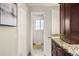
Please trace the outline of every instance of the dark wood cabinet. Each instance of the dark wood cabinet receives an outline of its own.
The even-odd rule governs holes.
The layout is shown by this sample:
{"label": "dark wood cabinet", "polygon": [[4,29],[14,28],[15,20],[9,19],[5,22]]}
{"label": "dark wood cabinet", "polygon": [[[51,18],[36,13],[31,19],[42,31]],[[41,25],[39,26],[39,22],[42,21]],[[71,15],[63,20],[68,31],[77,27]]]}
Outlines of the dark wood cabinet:
{"label": "dark wood cabinet", "polygon": [[56,43],[52,40],[52,56],[72,56],[72,54],[68,53],[67,50],[66,50],[61,47]]}
{"label": "dark wood cabinet", "polygon": [[[61,4],[60,5],[60,33],[65,35],[63,36],[61,36],[61,40],[62,40],[70,44],[79,44],[79,4],[77,3],[63,3]],[[52,42],[52,55],[55,56],[70,56],[73,54],[68,53],[68,51],[64,49],[62,48],[64,47],[61,47],[56,43],[53,41]]]}
{"label": "dark wood cabinet", "polygon": [[70,4],[71,3],[67,4],[69,3],[62,3],[64,4],[60,4],[60,18],[61,22],[60,20],[61,24],[60,22],[61,26],[60,24],[61,28],[61,30],[60,28],[61,32],[60,30],[61,34],[64,34],[64,38],[61,37],[61,39],[68,43],[73,44],[79,44],[79,4],[77,3],[78,4],[74,3]]}
{"label": "dark wood cabinet", "polygon": [[63,54],[62,55],[62,50],[53,40],[52,42],[52,55],[55,56],[62,56]]}

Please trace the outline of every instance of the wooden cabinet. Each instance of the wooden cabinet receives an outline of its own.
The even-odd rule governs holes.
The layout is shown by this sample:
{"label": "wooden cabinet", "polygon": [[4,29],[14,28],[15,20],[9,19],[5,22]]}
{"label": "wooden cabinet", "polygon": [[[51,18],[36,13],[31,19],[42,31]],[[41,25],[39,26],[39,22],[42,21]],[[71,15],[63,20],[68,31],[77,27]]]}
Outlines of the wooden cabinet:
{"label": "wooden cabinet", "polygon": [[[68,43],[73,44],[79,44],[79,4],[74,3],[76,4],[71,3],[73,4],[64,3],[66,4],[62,3],[64,4],[60,4],[60,16],[61,22],[60,20],[61,24],[60,22],[61,26],[61,30],[60,28],[61,32],[61,34],[64,34],[64,36],[63,40]],[[62,40],[62,37],[61,38]]]}
{"label": "wooden cabinet", "polygon": [[[79,4],[77,3],[78,4],[74,3],[76,4],[71,3],[73,4],[64,3],[62,4],[60,4],[60,33],[65,35],[63,36],[65,37],[61,36],[61,38],[62,40],[70,44],[79,44]],[[55,56],[70,56],[73,54],[68,53],[68,51],[64,49],[57,44],[53,41],[52,42],[52,55]]]}
{"label": "wooden cabinet", "polygon": [[72,56],[72,54],[68,53],[67,50],[66,50],[61,47],[56,43],[52,40],[52,56]]}
{"label": "wooden cabinet", "polygon": [[52,55],[55,56],[62,56],[63,55],[62,50],[53,40],[52,43]]}

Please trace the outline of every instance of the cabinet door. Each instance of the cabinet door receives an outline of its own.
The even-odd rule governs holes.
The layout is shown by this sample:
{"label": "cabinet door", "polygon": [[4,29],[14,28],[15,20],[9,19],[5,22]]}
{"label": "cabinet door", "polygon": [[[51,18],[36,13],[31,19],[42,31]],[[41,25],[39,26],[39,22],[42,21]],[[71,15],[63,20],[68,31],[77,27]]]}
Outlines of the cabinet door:
{"label": "cabinet door", "polygon": [[64,21],[65,21],[64,24],[65,25],[64,28],[65,40],[65,42],[70,43],[70,14],[71,4],[65,4],[64,9],[65,7],[64,11],[65,13],[64,18],[65,16]]}
{"label": "cabinet door", "polygon": [[58,47],[56,47],[56,55],[59,56],[63,56],[63,53],[62,48]]}
{"label": "cabinet door", "polygon": [[[61,18],[60,16],[61,22],[61,34],[64,34],[64,36],[63,40],[68,43],[73,44],[79,44],[79,4],[77,3],[76,5],[75,3],[71,4],[65,3],[66,4],[61,4],[60,7],[60,12]],[[62,38],[62,37],[61,36],[61,38]]]}
{"label": "cabinet door", "polygon": [[[64,9],[64,4],[60,4],[60,33],[63,34],[64,34],[64,16],[65,18],[64,14],[65,16],[64,12],[65,14]],[[61,35],[61,40],[63,38]]]}
{"label": "cabinet door", "polygon": [[[62,35],[63,33],[64,35],[63,41],[64,40],[66,42],[70,43],[70,14],[71,4],[61,4],[60,7],[60,14],[61,18],[60,16],[61,22],[61,26],[60,24],[61,28],[60,30],[62,31],[60,31]],[[62,38],[62,37],[61,36],[61,38]]]}
{"label": "cabinet door", "polygon": [[56,45],[52,40],[52,55],[55,56],[56,56]]}
{"label": "cabinet door", "polygon": [[53,56],[63,56],[63,53],[62,48],[59,47],[56,43],[52,41],[52,50]]}
{"label": "cabinet door", "polygon": [[70,23],[71,27],[71,43],[74,44],[79,44],[79,4],[72,4],[71,9],[71,25]]}

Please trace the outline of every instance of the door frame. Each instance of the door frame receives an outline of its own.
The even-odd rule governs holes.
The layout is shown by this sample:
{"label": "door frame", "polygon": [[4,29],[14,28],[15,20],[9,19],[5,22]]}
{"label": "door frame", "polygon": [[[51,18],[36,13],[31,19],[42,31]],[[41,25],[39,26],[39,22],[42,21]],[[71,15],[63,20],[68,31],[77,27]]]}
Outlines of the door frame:
{"label": "door frame", "polygon": [[32,16],[35,15],[44,15],[44,12],[40,11],[31,11],[31,55],[33,52],[33,38],[32,40],[33,36],[33,24],[32,26],[33,22]]}

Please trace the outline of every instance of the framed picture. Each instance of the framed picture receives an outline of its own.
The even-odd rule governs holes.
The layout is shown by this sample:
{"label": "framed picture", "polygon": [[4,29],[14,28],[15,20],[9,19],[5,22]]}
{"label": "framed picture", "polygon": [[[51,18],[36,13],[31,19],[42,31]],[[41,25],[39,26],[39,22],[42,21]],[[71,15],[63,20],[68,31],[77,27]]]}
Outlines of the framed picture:
{"label": "framed picture", "polygon": [[0,25],[12,26],[16,26],[16,21],[17,17],[16,12],[16,4],[12,3],[0,3]]}

